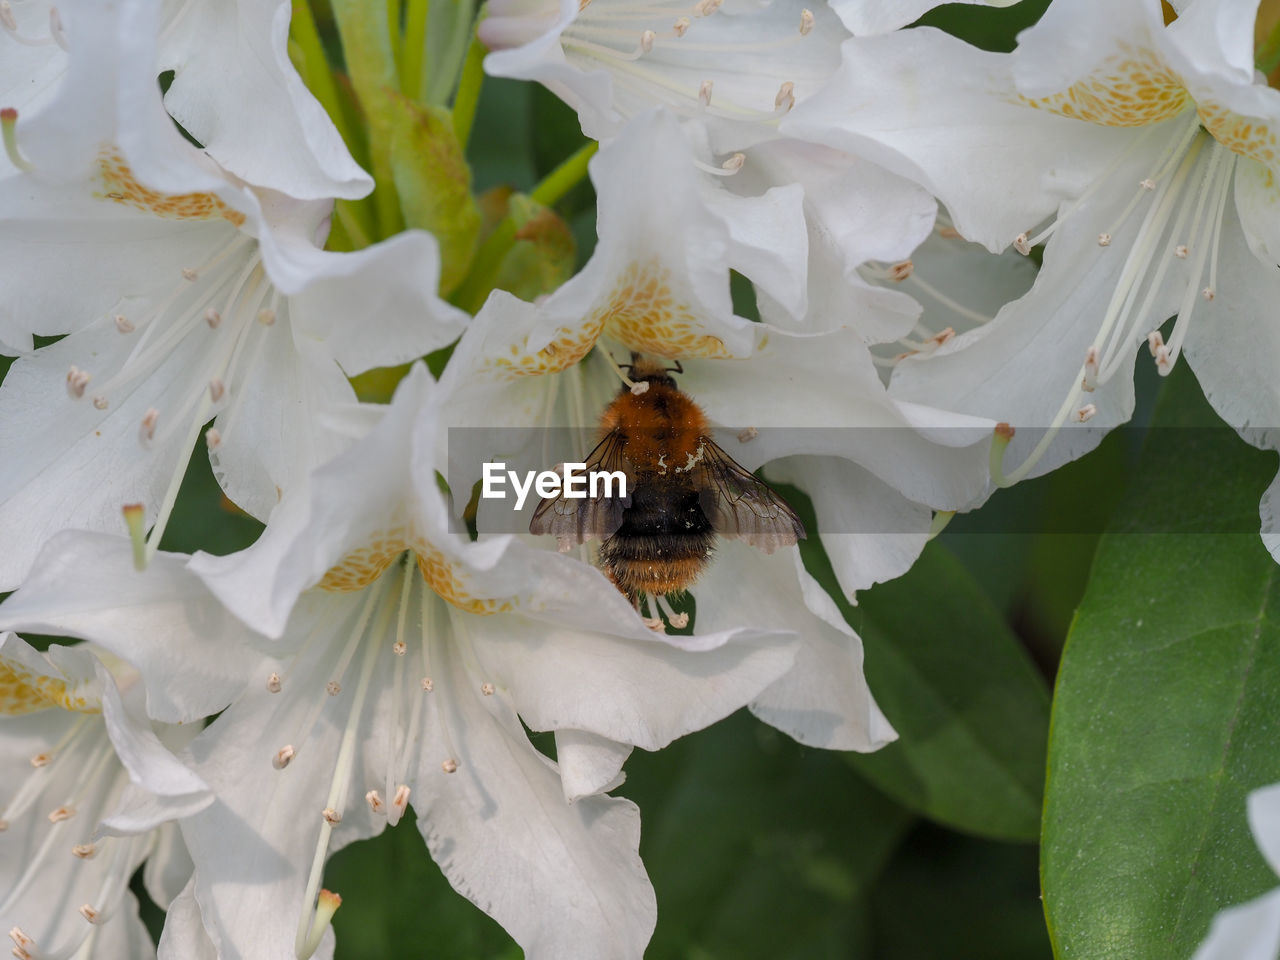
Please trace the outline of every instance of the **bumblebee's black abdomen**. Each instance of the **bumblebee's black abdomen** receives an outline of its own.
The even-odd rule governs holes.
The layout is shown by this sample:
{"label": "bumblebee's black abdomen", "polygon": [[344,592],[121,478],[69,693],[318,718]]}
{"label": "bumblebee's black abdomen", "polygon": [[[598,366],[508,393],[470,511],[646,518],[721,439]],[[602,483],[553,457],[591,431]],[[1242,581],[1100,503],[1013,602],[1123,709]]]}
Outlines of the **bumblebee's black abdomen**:
{"label": "bumblebee's black abdomen", "polygon": [[690,487],[660,480],[656,483],[638,482],[632,490],[632,504],[624,511],[622,524],[615,533],[602,543],[599,558],[606,573],[634,602],[640,593],[662,595],[683,591],[695,580],[710,559],[716,535],[700,504],[697,491]]}

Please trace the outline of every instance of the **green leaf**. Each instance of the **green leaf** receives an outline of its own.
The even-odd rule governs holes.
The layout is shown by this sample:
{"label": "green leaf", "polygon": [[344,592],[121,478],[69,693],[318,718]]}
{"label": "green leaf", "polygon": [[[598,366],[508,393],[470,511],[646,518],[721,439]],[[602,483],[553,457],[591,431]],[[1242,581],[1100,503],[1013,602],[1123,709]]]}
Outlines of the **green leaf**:
{"label": "green leaf", "polygon": [[324,884],[344,898],[333,922],[337,941],[336,960],[384,960],[391,957],[404,958],[431,957],[477,960],[518,960],[523,954],[503,929],[482,911],[453,890],[427,853],[411,810],[398,825],[372,839],[352,844],[339,851],[326,866]]}
{"label": "green leaf", "polygon": [[848,754],[848,761],[871,782],[909,808],[954,829],[1000,839],[1033,841],[1038,834],[1049,704],[1048,687],[998,611],[959,562],[941,545],[934,541],[907,575],[859,595],[859,607],[845,614],[863,639],[867,677],[878,703],[899,734],[899,740],[874,754]]}
{"label": "green leaf", "polygon": [[386,95],[391,126],[391,168],[405,221],[408,226],[425,230],[435,235],[440,248],[441,264],[440,292],[443,296],[452,291],[467,273],[475,253],[481,224],[481,213],[471,193],[471,173],[456,136],[450,113],[443,108],[419,106],[400,94],[389,91]]}
{"label": "green leaf", "polygon": [[1275,885],[1275,878],[1256,850],[1245,819],[1245,797],[1250,789],[1280,780],[1280,576],[1258,537],[1258,497],[1275,471],[1275,455],[1254,450],[1216,420],[1187,372],[1180,367],[1163,395],[1131,489],[1102,541],[1061,664],[1054,705],[1042,843],[1042,876],[1047,917],[1057,956],[1134,960],[1190,956],[1217,908],[1250,899]]}
{"label": "green leaf", "polygon": [[658,896],[658,925],[647,956],[712,960],[838,960],[868,955],[853,948],[868,935],[865,898],[913,818],[873,789],[842,763],[840,754],[803,748],[743,711],[709,729],[680,740],[656,754],[635,754],[628,763],[628,780],[621,791],[640,803],[644,824],[640,849]]}
{"label": "green leaf", "polygon": [[576,242],[568,224],[553,210],[539,204],[522,194],[515,194],[510,197],[509,212],[516,225],[515,244],[502,260],[494,285],[530,302],[542,295],[554,291],[573,275],[576,264]]}

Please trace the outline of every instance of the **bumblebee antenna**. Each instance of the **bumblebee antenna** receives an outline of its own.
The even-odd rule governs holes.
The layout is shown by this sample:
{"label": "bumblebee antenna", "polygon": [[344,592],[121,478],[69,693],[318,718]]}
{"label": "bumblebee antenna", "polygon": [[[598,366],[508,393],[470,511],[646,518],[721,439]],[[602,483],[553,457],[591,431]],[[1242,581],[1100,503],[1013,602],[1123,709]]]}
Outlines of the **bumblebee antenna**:
{"label": "bumblebee antenna", "polygon": [[683,374],[683,370],[682,365],[679,360],[674,360],[675,366],[671,367],[665,368],[666,372],[674,372],[679,374]]}

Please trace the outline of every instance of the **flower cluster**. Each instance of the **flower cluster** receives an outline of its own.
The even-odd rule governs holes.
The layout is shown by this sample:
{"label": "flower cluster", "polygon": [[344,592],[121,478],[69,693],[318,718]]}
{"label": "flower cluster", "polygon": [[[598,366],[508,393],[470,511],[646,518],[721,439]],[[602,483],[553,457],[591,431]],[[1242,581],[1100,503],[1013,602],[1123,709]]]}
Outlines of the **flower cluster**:
{"label": "flower cluster", "polygon": [[[906,572],[944,522],[1004,486],[1077,458],[1133,412],[1132,358],[1144,347],[1163,375],[1185,352],[1219,414],[1255,445],[1280,450],[1274,305],[1280,298],[1280,96],[1255,66],[1253,2],[1198,0],[1164,11],[1157,0],[1057,0],[1010,54],[987,53],[916,21],[929,0],[492,0],[475,25],[468,6],[333,1],[345,75],[336,76],[307,3],[254,0],[209,4],[155,0],[0,0],[0,350],[15,357],[0,387],[0,589],[15,590],[0,610],[0,915],[18,957],[310,958],[332,956],[338,895],[323,888],[328,856],[411,815],[448,882],[497,920],[532,959],[641,957],[654,928],[657,902],[639,855],[639,809],[612,793],[632,749],[657,750],[744,707],[802,745],[870,753],[897,738],[864,677],[861,640],[802,562],[798,539],[822,545],[845,598]],[[574,109],[589,143],[526,195],[473,195],[465,155],[482,60],[488,75],[538,81]],[[229,555],[161,549],[190,465],[206,453],[228,507],[266,524],[253,545]],[[485,463],[617,465],[633,488],[610,503],[532,496],[521,511],[479,495]],[[596,246],[576,273],[554,203],[587,176],[596,191]],[[141,864],[147,892],[168,914],[154,948],[128,886]],[[1262,501],[1263,536],[1280,558],[1280,480]],[[628,428],[623,409],[654,418],[657,449],[642,453],[647,427]],[[554,761],[529,736],[553,733]]]}

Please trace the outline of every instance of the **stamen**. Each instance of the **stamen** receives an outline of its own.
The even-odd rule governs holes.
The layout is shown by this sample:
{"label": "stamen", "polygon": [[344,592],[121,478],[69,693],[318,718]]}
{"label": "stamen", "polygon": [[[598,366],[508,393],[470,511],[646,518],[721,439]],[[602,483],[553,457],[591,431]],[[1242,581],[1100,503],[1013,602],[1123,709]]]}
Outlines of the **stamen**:
{"label": "stamen", "polygon": [[421,687],[424,692],[432,692],[434,685],[431,677],[423,677],[421,680]]}
{"label": "stamen", "polygon": [[51,758],[50,754],[42,752],[31,757],[30,761],[32,768],[40,768],[46,766],[49,762]]}
{"label": "stamen", "polygon": [[933,516],[930,529],[927,536],[927,541],[933,539],[941,533],[949,524],[956,514],[956,511],[936,511]]}
{"label": "stamen", "polygon": [[282,770],[288,766],[296,754],[295,748],[291,745],[287,744],[277,751],[272,761],[273,767],[278,770]]}
{"label": "stamen", "polygon": [[1092,393],[1096,388],[1099,364],[1099,352],[1096,345],[1092,345],[1087,349],[1084,364],[1084,375],[1081,381],[1080,389]]}
{"label": "stamen", "polygon": [[322,816],[324,820],[330,827],[338,825],[342,819],[341,813],[333,807],[326,807],[322,812]]}
{"label": "stamen", "polygon": [[156,408],[152,407],[145,412],[140,424],[139,435],[140,441],[144,447],[148,446],[154,438],[159,417],[159,412]]}
{"label": "stamen", "polygon": [[376,814],[383,814],[385,810],[385,805],[379,792],[375,789],[366,792],[365,798],[372,812]]}
{"label": "stamen", "polygon": [[183,279],[189,282],[193,282],[198,279],[199,275],[198,270],[191,268],[183,268],[181,272]]}
{"label": "stamen", "polygon": [[677,38],[683,37],[690,27],[691,21],[686,17],[680,17],[673,23],[673,30]]}
{"label": "stamen", "polygon": [[211,402],[216,404],[222,399],[225,394],[226,388],[224,381],[220,378],[215,378],[209,381],[208,388]]}
{"label": "stamen", "polygon": [[276,319],[276,312],[272,309],[261,309],[257,314],[257,321],[264,326],[270,326],[274,324]]}
{"label": "stamen", "polygon": [[1110,246],[1112,241],[1112,234],[1108,232],[1103,232],[1098,235],[1097,242],[1098,246],[1103,247]]}
{"label": "stamen", "polygon": [[276,672],[272,672],[269,676],[266,683],[266,689],[271,693],[276,694],[280,692],[282,688],[282,681],[280,675]]}
{"label": "stamen", "polygon": [[222,435],[216,428],[210,427],[205,433],[206,446],[210,450],[215,450],[219,448],[222,442]]}
{"label": "stamen", "polygon": [[1186,259],[1189,254],[1189,249],[1187,245],[1182,244],[1175,247],[1174,256],[1180,259]]}
{"label": "stamen", "polygon": [[707,17],[713,14],[719,9],[722,4],[723,0],[698,0],[694,8],[695,15],[699,17]]}
{"label": "stamen", "polygon": [[914,272],[914,263],[910,260],[905,260],[892,265],[889,269],[888,274],[890,279],[896,282],[901,282],[911,277]]}
{"label": "stamen", "polygon": [[393,645],[392,649],[394,654],[399,657],[403,657],[407,651],[407,646],[403,641],[397,640]]}
{"label": "stamen", "polygon": [[118,332],[122,334],[128,334],[134,332],[136,328],[134,324],[128,320],[126,316],[122,314],[116,314],[113,319]]}
{"label": "stamen", "polygon": [[77,910],[90,924],[95,924],[99,922],[99,912],[89,904],[84,904]]}
{"label": "stamen", "polygon": [[18,24],[12,10],[9,0],[0,0],[0,25],[12,32],[18,31]]}
{"label": "stamen", "polygon": [[705,107],[709,107],[711,103],[713,85],[713,81],[709,80],[703,80],[699,88],[698,98],[701,104]]}
{"label": "stamen", "polygon": [[397,788],[392,801],[392,807],[395,812],[395,817],[397,821],[403,814],[408,804],[411,792],[409,785],[401,784]]}
{"label": "stamen", "polygon": [[72,847],[72,854],[78,858],[85,860],[93,859],[97,852],[97,848],[93,843],[87,844],[77,844]]}
{"label": "stamen", "polygon": [[0,112],[0,134],[2,134],[5,151],[14,167],[25,172],[29,172],[34,169],[33,165],[22,156],[18,148],[16,134],[16,123],[18,116],[17,110],[13,108],[2,108]]}
{"label": "stamen", "polygon": [[1140,182],[1139,186],[1144,190],[1149,191],[1155,190],[1156,186],[1156,182],[1150,178],[1146,178]]}
{"label": "stamen", "polygon": [[487,696],[491,696],[495,693],[495,688],[493,684],[489,682],[483,682],[480,687],[482,695]]}
{"label": "stamen", "polygon": [[1091,403],[1082,407],[1076,411],[1076,420],[1081,423],[1086,422],[1094,416],[1097,412],[1097,407]]}
{"label": "stamen", "polygon": [[221,324],[221,316],[219,312],[212,308],[208,308],[203,315],[206,323],[210,329],[215,329]]}
{"label": "stamen", "polygon": [[646,29],[641,35],[639,47],[644,54],[652,51],[656,37],[656,33],[652,30]]}
{"label": "stamen", "polygon": [[801,10],[799,31],[802,36],[806,36],[812,31],[815,21],[814,14],[806,8]]}
{"label": "stamen", "polygon": [[342,689],[341,684],[335,680],[333,681],[329,681],[326,685],[326,692],[331,697],[339,695]]}
{"label": "stamen", "polygon": [[1014,248],[1021,254],[1025,255],[1029,255],[1031,251],[1031,246],[1029,236],[1025,231],[1016,237],[1013,243]]}
{"label": "stamen", "polygon": [[456,772],[458,768],[457,762],[451,758],[442,761],[441,766],[442,771],[447,774],[452,774]]}
{"label": "stamen", "polygon": [[1010,485],[1007,481],[1003,468],[1003,459],[1006,451],[1015,434],[1014,428],[1008,422],[1000,422],[994,428],[989,457],[989,472],[994,484],[1001,487]]}
{"label": "stamen", "polygon": [[69,806],[60,806],[48,814],[48,819],[50,823],[58,823],[74,817],[75,809]]}

